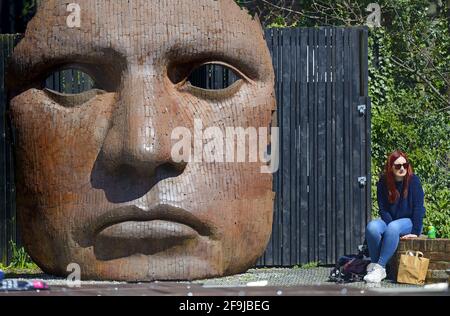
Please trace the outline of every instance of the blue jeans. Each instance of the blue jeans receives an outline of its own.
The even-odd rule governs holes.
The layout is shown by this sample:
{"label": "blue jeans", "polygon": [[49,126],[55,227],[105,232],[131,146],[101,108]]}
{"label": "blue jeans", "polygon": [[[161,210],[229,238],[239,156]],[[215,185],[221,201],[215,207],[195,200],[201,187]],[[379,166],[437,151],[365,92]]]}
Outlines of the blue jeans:
{"label": "blue jeans", "polygon": [[387,264],[397,249],[400,237],[411,233],[412,227],[412,221],[408,218],[402,218],[391,222],[387,225],[382,219],[377,219],[372,221],[367,225],[366,232],[366,238],[369,250],[369,253],[372,263],[377,263],[385,268]]}

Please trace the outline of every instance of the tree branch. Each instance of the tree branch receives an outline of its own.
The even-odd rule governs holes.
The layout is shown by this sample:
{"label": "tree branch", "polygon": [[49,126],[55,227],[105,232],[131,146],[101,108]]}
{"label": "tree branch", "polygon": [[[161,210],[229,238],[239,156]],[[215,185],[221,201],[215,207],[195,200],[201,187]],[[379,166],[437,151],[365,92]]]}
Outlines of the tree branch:
{"label": "tree branch", "polygon": [[441,94],[437,88],[422,74],[415,69],[413,69],[408,66],[402,61],[397,58],[393,57],[390,57],[390,60],[399,66],[413,74],[418,76],[436,95],[438,98],[446,104],[450,105],[450,101],[446,100]]}

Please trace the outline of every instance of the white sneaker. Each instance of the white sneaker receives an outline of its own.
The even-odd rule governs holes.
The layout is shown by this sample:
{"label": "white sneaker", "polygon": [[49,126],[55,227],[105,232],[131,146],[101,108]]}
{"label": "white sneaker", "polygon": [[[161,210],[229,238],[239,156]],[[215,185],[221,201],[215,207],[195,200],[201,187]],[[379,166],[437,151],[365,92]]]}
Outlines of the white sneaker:
{"label": "white sneaker", "polygon": [[368,274],[370,272],[371,272],[376,264],[377,263],[369,263],[366,270]]}
{"label": "white sneaker", "polygon": [[379,283],[384,279],[386,278],[386,270],[381,265],[377,264],[375,264],[372,271],[369,272],[364,278],[364,280],[368,283]]}

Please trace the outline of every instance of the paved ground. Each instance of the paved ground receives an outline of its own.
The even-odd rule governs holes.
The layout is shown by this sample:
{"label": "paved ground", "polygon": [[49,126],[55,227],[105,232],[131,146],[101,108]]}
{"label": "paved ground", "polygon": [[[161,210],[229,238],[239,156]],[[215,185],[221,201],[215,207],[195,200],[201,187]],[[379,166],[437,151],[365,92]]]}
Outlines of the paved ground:
{"label": "paved ground", "polygon": [[[307,269],[297,268],[293,268],[289,269],[285,268],[251,269],[246,273],[234,276],[222,278],[206,280],[196,281],[193,283],[201,283],[208,286],[243,286],[250,282],[254,282],[267,281],[269,286],[284,286],[315,285],[329,285],[334,283],[327,282],[331,268],[320,267]],[[345,286],[363,289],[376,287],[389,288],[421,288],[423,287],[400,284],[398,284],[389,280],[385,280],[379,285],[369,285],[364,282],[349,283]]]}
{"label": "paved ground", "polygon": [[325,267],[307,269],[295,268],[288,269],[284,268],[252,269],[243,274],[228,277],[190,282],[163,282],[141,283],[81,281],[81,288],[75,289],[68,288],[66,280],[42,274],[30,275],[10,275],[6,277],[28,280],[41,279],[48,283],[52,291],[33,293],[39,295],[185,295],[189,296],[206,295],[231,295],[235,296],[244,295],[267,295],[271,296],[282,295],[352,295],[431,294],[449,295],[448,289],[436,289],[425,287],[399,284],[386,280],[378,285],[370,285],[360,282],[337,285],[327,281],[330,269]]}

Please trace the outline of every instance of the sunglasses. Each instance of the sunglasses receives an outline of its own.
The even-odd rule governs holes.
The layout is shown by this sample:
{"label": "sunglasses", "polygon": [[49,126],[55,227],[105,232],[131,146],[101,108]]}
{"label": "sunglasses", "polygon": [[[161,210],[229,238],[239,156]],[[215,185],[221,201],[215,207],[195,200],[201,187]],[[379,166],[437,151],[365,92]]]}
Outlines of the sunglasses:
{"label": "sunglasses", "polygon": [[405,170],[409,167],[409,163],[407,162],[408,163],[400,164],[394,164],[394,166],[396,170],[400,170],[402,166]]}

